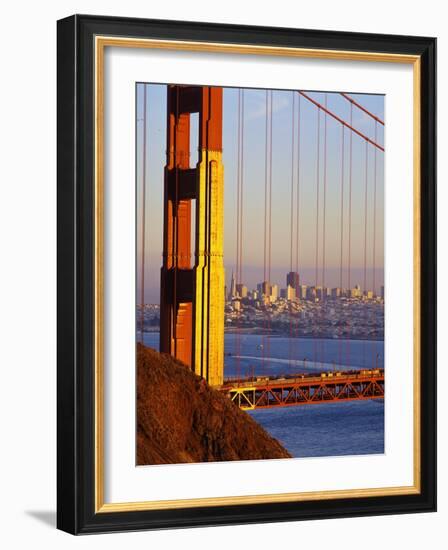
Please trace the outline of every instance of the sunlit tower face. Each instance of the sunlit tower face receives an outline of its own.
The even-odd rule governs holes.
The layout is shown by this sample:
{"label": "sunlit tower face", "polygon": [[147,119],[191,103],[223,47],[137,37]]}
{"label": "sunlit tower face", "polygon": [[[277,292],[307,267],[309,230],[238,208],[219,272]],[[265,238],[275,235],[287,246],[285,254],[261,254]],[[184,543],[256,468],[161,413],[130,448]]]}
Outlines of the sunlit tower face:
{"label": "sunlit tower face", "polygon": [[[160,349],[184,362],[212,385],[220,385],[223,379],[224,335],[224,288],[225,284],[223,260],[223,189],[224,181],[222,161],[222,88],[172,85],[167,87],[167,163],[165,171],[163,263],[161,274],[161,312]],[[199,113],[199,158],[196,167],[190,168],[190,117],[191,113]],[[192,204],[195,200],[195,229],[194,266],[191,265]]]}

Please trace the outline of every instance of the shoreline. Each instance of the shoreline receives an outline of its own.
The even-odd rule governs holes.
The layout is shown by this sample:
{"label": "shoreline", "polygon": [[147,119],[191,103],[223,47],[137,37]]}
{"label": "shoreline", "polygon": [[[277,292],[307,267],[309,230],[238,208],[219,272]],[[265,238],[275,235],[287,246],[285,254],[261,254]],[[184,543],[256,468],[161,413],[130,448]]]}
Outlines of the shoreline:
{"label": "shoreline", "polygon": [[[276,332],[267,332],[262,330],[248,329],[242,329],[236,330],[230,329],[232,330],[225,330],[225,335],[230,334],[250,335],[257,336],[269,336],[273,338],[309,339],[322,340],[327,340],[345,342],[349,340],[354,341],[384,342],[384,338],[372,338],[356,336],[340,337],[335,337],[331,335],[324,335],[326,336],[304,334],[292,335],[288,333]],[[160,329],[156,329],[152,330],[144,330],[143,334],[150,334],[159,333]]]}

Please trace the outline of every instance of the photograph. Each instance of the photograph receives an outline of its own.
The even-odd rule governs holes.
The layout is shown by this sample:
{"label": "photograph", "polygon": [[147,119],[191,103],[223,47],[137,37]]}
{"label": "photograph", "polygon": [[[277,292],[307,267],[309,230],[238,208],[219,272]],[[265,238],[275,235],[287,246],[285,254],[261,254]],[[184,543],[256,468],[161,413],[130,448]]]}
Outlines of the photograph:
{"label": "photograph", "polygon": [[385,372],[391,367],[384,362],[385,315],[384,242],[385,95],[347,91],[341,81],[341,91],[265,89],[137,82],[135,86],[136,308],[136,465],[147,465],[384,454]]}
{"label": "photograph", "polygon": [[189,21],[74,15],[58,21],[58,528],[73,534],[350,517],[435,510],[435,384],[435,39],[430,37]]}

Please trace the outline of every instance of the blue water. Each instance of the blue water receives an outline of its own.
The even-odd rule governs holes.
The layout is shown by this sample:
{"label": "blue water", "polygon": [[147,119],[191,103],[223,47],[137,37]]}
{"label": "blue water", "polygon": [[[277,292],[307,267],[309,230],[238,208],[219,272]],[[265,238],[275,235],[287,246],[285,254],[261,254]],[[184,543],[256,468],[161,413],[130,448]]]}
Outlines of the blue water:
{"label": "blue water", "polygon": [[[250,415],[285,446],[294,457],[335,456],[369,454],[379,454],[384,452],[384,400],[370,400],[308,405],[278,409],[262,409],[250,411]],[[384,343],[379,341],[344,340],[277,337],[267,337],[251,334],[225,334],[225,377],[260,375],[268,376],[290,374],[297,372],[321,372],[333,370],[347,370],[357,368],[384,368]],[[144,344],[158,350],[160,333],[144,333]]]}
{"label": "blue water", "polygon": [[384,452],[384,400],[372,400],[370,401],[354,401],[342,403],[333,403],[306,405],[281,409],[262,409],[250,411],[250,415],[285,446],[294,457],[340,456],[345,455],[378,454]]}

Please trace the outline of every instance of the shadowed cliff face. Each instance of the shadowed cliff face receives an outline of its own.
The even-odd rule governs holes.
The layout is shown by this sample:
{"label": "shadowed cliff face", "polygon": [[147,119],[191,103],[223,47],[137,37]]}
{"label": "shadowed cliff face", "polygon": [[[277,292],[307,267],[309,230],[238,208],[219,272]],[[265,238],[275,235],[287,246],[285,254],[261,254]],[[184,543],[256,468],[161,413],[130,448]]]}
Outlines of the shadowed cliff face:
{"label": "shadowed cliff face", "polygon": [[225,396],[212,388],[183,364],[169,356],[138,344],[137,349],[137,465],[263,459],[286,458],[292,457],[287,450],[248,415],[237,407]]}

